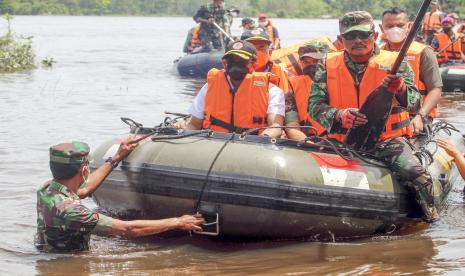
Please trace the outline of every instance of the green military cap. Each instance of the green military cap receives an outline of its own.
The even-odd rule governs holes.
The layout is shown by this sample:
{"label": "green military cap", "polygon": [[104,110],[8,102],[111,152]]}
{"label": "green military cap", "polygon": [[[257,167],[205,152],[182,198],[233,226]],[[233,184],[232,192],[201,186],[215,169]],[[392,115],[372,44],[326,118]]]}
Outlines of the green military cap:
{"label": "green military cap", "polygon": [[375,28],[373,18],[368,12],[364,11],[354,11],[346,13],[339,21],[340,34],[344,34],[353,31],[374,32]]}
{"label": "green military cap", "polygon": [[87,143],[81,142],[74,141],[74,142],[65,143],[61,143],[50,147],[50,162],[65,164],[81,164],[88,161],[88,157],[90,149]]}
{"label": "green military cap", "polygon": [[310,57],[316,59],[322,59],[326,57],[326,55],[329,51],[329,47],[325,44],[321,42],[311,42],[303,45],[299,47],[298,52],[299,58],[308,57]]}

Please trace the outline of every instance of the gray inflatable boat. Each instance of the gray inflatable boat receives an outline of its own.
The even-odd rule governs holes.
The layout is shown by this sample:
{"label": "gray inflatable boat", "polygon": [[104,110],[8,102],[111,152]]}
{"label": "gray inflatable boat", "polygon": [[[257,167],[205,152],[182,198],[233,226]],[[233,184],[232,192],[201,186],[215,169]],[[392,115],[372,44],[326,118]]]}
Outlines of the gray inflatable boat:
{"label": "gray inflatable boat", "polygon": [[[204,229],[207,234],[223,237],[263,239],[292,239],[301,238],[318,240],[327,239],[338,240],[364,237],[381,233],[390,233],[403,224],[419,217],[419,209],[405,185],[400,184],[390,170],[367,153],[355,152],[326,140],[314,138],[314,144],[296,142],[284,139],[276,139],[246,134],[226,134],[212,132],[208,130],[196,131],[179,130],[163,124],[155,128],[147,128],[131,123],[132,135],[149,135],[119,167],[113,171],[93,196],[96,203],[109,214],[121,217],[152,219],[176,216],[188,213],[201,212],[210,222]],[[460,150],[465,151],[462,135],[450,124],[438,120],[430,127],[430,136],[418,136],[413,143],[424,153],[420,156],[433,177],[436,204],[440,210],[444,206],[448,193],[460,175],[451,159],[435,142],[435,138],[446,137],[454,142]],[[93,154],[93,168],[100,166],[108,156],[112,156],[120,144],[117,138],[100,145]]]}

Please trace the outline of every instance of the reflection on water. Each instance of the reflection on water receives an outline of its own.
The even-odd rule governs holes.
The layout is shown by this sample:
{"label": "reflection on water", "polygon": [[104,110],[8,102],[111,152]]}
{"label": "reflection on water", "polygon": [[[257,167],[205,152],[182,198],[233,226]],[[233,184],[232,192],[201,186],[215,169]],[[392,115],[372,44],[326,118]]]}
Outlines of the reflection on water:
{"label": "reflection on water", "polygon": [[[180,274],[187,273],[204,275],[208,274],[212,275],[275,274],[287,274],[292,275],[311,274],[315,275],[328,274],[375,274],[388,275],[400,271],[404,273],[423,274],[433,274],[429,264],[437,253],[436,246],[430,238],[418,236],[404,236],[399,238],[393,237],[389,238],[349,243],[313,243],[269,242],[246,244],[220,242],[198,237],[192,238],[187,237],[168,241],[159,241],[156,245],[152,243],[141,246],[137,244],[118,244],[116,256],[111,253],[116,248],[100,248],[92,253],[75,256],[63,256],[48,260],[39,260],[36,267],[38,272],[44,275],[60,275],[65,274],[69,271],[80,271],[82,275],[117,272],[134,275],[155,274]],[[147,260],[154,259],[153,263]]]}
{"label": "reflection on water", "polygon": [[[29,73],[0,75],[0,177],[2,181],[0,192],[1,219],[0,230],[0,274],[31,275],[37,273],[45,275],[150,274],[285,274],[292,275],[315,274],[374,274],[379,275],[402,274],[437,274],[464,270],[465,222],[463,201],[461,190],[463,183],[458,183],[451,196],[441,221],[429,227],[423,224],[407,229],[401,237],[377,238],[347,243],[268,242],[248,244],[215,241],[197,236],[172,239],[148,239],[133,241],[104,237],[92,237],[92,251],[75,255],[39,254],[32,245],[36,225],[35,202],[35,190],[50,177],[47,150],[50,145],[61,141],[85,140],[94,148],[102,142],[127,131],[127,126],[120,122],[119,117],[130,117],[151,127],[164,118],[163,111],[186,112],[193,98],[204,81],[178,77],[172,74],[172,61],[179,57],[186,32],[192,24],[192,18],[108,17],[58,17],[16,17],[13,23],[16,32],[34,36],[34,45],[38,59],[48,56],[58,61],[51,70],[39,69]],[[338,28],[336,20],[276,20],[285,45],[319,35],[330,35],[334,39]],[[464,132],[465,95],[446,96],[440,106],[440,116],[454,123]],[[0,22],[0,34],[6,30],[6,22]],[[233,32],[238,32],[238,27],[234,24]],[[85,202],[90,206],[95,206],[90,200]]]}

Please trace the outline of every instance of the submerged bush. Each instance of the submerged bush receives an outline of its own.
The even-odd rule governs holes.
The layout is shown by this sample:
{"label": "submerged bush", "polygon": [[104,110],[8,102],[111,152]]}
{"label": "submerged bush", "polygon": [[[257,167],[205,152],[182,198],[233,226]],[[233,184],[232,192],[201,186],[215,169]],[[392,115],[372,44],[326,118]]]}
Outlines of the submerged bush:
{"label": "submerged bush", "polygon": [[32,47],[32,37],[26,37],[18,35],[12,32],[10,24],[12,17],[7,14],[5,18],[8,22],[8,29],[6,34],[0,37],[0,72],[15,72],[29,70],[33,69],[35,67],[34,62],[34,55]]}

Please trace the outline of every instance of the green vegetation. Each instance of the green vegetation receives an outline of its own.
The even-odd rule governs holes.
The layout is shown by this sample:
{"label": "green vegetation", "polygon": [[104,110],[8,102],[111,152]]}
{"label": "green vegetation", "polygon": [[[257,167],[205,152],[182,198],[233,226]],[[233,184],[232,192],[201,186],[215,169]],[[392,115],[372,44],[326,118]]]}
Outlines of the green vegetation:
{"label": "green vegetation", "polygon": [[7,72],[15,72],[29,70],[34,68],[34,54],[32,48],[32,37],[25,37],[17,35],[11,30],[11,22],[12,18],[8,13],[4,17],[8,22],[8,26],[6,34],[0,37],[0,73]]}
{"label": "green vegetation", "polygon": [[[192,16],[201,3],[211,2],[208,0],[0,0],[0,14],[5,13],[27,15],[50,14],[89,15],[117,14],[122,15],[153,15],[157,16],[166,15]],[[226,0],[226,6],[230,7],[234,6],[241,10],[243,16],[256,16],[263,11],[274,17],[287,17],[310,18],[325,16],[331,16],[336,17],[347,11],[356,10],[366,10],[379,17],[384,8],[396,5],[405,8],[414,13],[421,4],[422,0],[303,0]],[[443,10],[450,12],[456,12],[465,16],[465,0],[441,0]]]}

